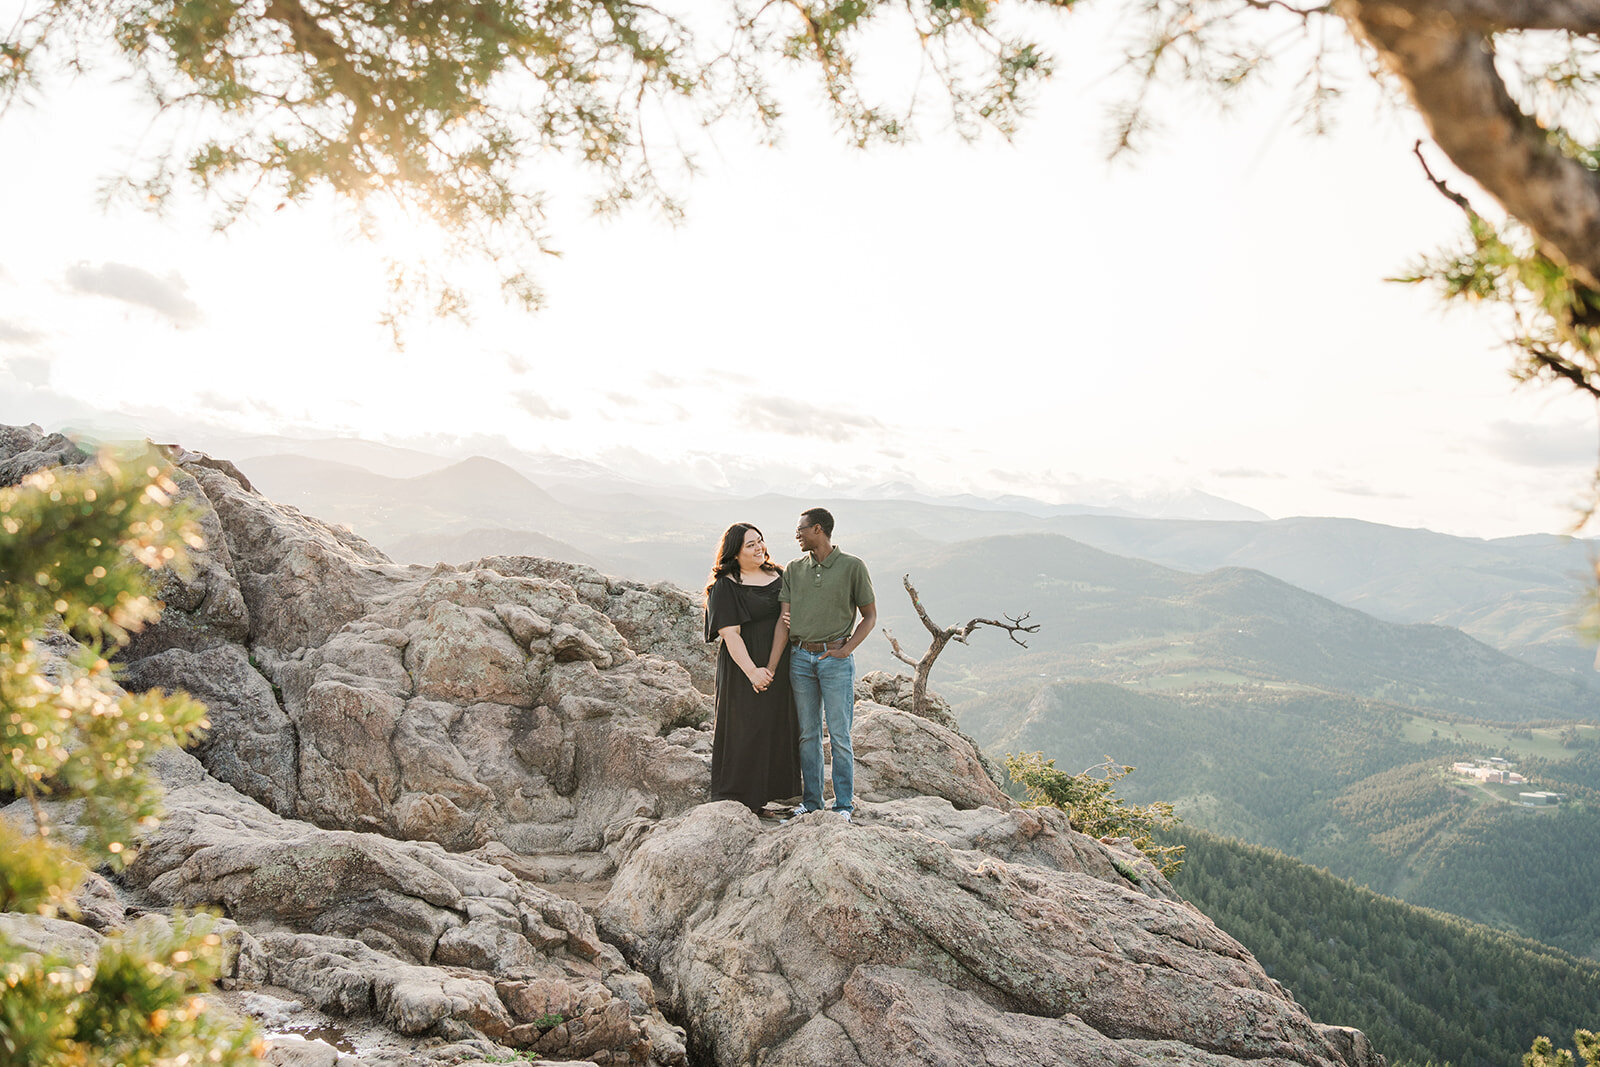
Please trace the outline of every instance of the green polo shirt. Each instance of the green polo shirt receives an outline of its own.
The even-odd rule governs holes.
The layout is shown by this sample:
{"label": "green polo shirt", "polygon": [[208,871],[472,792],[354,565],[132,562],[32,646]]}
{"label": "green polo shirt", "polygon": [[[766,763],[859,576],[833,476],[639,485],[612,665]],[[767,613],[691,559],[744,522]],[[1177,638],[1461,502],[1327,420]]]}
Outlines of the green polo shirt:
{"label": "green polo shirt", "polygon": [[808,642],[829,641],[850,635],[854,626],[856,609],[876,602],[869,574],[863,561],[835,547],[820,563],[808,552],[786,564],[778,600],[791,606],[790,638]]}

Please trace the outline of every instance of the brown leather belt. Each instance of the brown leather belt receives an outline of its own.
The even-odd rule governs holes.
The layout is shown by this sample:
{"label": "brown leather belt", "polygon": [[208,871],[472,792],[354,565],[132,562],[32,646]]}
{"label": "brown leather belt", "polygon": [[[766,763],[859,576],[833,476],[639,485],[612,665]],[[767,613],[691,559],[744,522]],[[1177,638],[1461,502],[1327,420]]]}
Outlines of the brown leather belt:
{"label": "brown leather belt", "polygon": [[791,641],[791,645],[808,652],[821,653],[833,648],[842,647],[846,641],[845,637],[829,642],[806,642],[798,640]]}

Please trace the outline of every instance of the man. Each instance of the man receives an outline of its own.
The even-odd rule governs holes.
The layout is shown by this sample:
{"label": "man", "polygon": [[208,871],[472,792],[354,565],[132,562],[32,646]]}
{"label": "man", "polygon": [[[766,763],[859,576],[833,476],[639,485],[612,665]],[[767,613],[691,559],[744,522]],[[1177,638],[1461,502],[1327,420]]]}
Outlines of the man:
{"label": "man", "polygon": [[801,515],[795,538],[804,554],[785,566],[779,598],[788,624],[791,649],[790,673],[798,718],[803,795],[795,815],[822,809],[822,726],[825,713],[832,750],[833,809],[849,822],[853,807],[853,752],[851,744],[855,672],[853,652],[871,633],[876,623],[875,596],[865,563],[832,545],[833,517],[825,508],[810,508]]}

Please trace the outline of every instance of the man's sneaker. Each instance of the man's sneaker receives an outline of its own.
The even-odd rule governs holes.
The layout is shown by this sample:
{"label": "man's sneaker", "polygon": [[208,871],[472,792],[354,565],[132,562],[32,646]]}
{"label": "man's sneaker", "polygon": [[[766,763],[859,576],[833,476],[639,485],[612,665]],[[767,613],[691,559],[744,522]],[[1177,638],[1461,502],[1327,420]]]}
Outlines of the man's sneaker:
{"label": "man's sneaker", "polygon": [[792,814],[780,821],[780,825],[786,825],[806,814],[808,810],[801,806],[796,806],[793,810]]}
{"label": "man's sneaker", "polygon": [[838,813],[846,823],[852,823],[852,813],[850,809],[842,809]]}

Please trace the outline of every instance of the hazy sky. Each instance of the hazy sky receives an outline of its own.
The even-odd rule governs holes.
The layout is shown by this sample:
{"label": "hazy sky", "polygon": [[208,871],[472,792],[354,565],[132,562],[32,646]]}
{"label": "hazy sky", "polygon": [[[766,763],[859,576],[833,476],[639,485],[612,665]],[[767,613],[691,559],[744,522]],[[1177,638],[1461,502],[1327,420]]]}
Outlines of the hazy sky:
{"label": "hazy sky", "polygon": [[[1593,406],[1558,390],[1515,387],[1496,318],[1466,309],[1444,311],[1430,293],[1382,281],[1459,232],[1460,215],[1427,186],[1411,153],[1415,121],[1384,108],[1358,79],[1332,136],[1313,140],[1296,129],[1283,93],[1265,92],[1227,118],[1178,101],[1162,110],[1169,130],[1132,163],[1107,164],[1103,150],[1111,61],[1101,26],[1090,21],[1061,36],[1063,73],[1018,142],[967,145],[928,122],[918,146],[851,151],[796,100],[784,147],[762,150],[735,128],[720,133],[689,193],[689,221],[676,230],[642,212],[595,222],[575,195],[558,200],[551,230],[564,255],[536,265],[551,306],[532,318],[486,304],[473,326],[421,326],[398,354],[375,321],[383,299],[380,261],[326,205],[271,213],[218,237],[200,206],[180,204],[167,219],[96,205],[96,185],[126,162],[147,127],[126,86],[80,82],[0,118],[0,188],[9,216],[0,248],[0,421],[57,424],[118,421],[166,439],[213,429],[310,435],[347,434],[453,452],[498,440],[738,491],[904,479],[932,489],[1101,501],[1120,493],[1200,489],[1276,515],[1340,515],[1485,537],[1565,528],[1589,483],[1597,445]],[[552,183],[570,191],[572,177],[551,160]]]}

